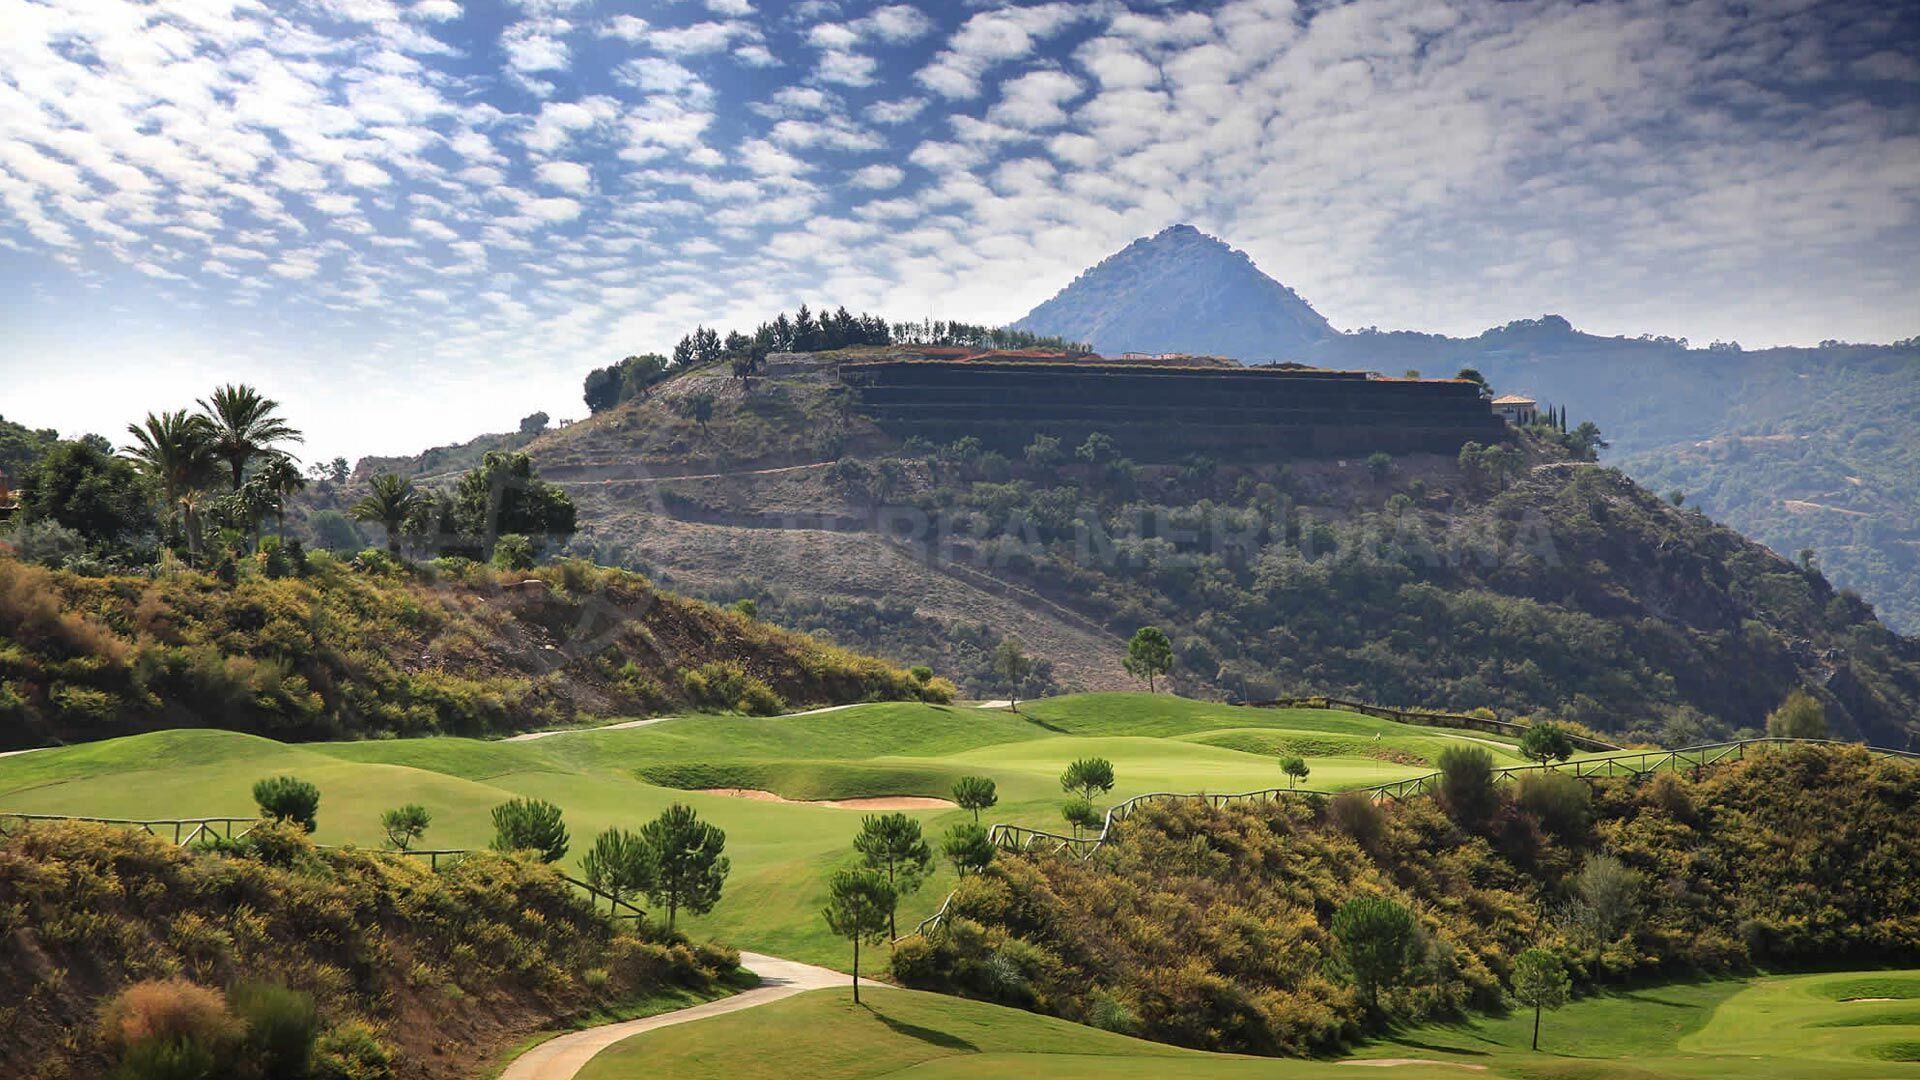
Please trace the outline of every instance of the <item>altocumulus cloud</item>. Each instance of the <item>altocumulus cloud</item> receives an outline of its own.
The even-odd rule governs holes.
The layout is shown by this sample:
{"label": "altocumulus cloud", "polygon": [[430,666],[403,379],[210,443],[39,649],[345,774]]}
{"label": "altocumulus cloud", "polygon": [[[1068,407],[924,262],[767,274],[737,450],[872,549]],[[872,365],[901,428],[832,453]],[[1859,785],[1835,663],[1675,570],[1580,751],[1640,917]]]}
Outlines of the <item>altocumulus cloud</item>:
{"label": "altocumulus cloud", "polygon": [[10,417],[106,430],[164,403],[160,378],[105,379],[135,349],[172,385],[249,375],[299,398],[317,450],[399,450],[506,424],[535,405],[571,416],[585,367],[670,342],[693,323],[744,323],[802,299],[914,315],[1010,320],[1127,239],[1185,220],[1225,236],[1343,325],[1405,325],[1456,332],[1552,310],[1593,329],[1772,341],[1909,336],[1920,299],[1920,16],[1912,5],[1550,0],[1242,0],[1196,5],[1099,0],[996,5],[688,0],[633,10],[584,0],[363,0],[329,6],[262,0],[12,0],[0,40],[0,260],[12,332],[0,341]]}

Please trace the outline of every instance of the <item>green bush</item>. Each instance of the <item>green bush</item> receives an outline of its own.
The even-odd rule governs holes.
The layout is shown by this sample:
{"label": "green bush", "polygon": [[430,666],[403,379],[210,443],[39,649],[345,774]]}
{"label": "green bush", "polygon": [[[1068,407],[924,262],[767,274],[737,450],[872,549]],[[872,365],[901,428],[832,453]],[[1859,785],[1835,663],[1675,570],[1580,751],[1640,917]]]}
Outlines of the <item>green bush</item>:
{"label": "green bush", "polygon": [[268,1078],[297,1078],[305,1075],[313,1054],[319,1022],[314,1000],[310,994],[269,983],[243,983],[229,991],[227,997],[230,1010],[244,1025],[241,1054],[251,1069]]}
{"label": "green bush", "polygon": [[495,543],[491,564],[496,569],[511,571],[528,571],[534,567],[536,559],[535,549],[531,540],[525,535],[509,533],[498,537]]}
{"label": "green bush", "polygon": [[312,1068],[313,1080],[389,1080],[393,1075],[393,1054],[370,1024],[355,1020],[334,1026],[321,1035],[316,1044]]}
{"label": "green bush", "polygon": [[277,822],[292,822],[311,832],[317,827],[317,810],[321,795],[315,785],[291,776],[280,776],[260,780],[253,785],[252,794],[263,815]]}
{"label": "green bush", "polygon": [[1439,772],[1439,799],[1451,817],[1464,826],[1480,827],[1489,821],[1497,803],[1497,795],[1493,786],[1493,758],[1488,750],[1478,746],[1448,746],[1435,757],[1435,764]]}
{"label": "green bush", "polygon": [[544,863],[558,862],[568,852],[569,840],[559,807],[543,800],[516,798],[495,806],[491,812],[496,834],[491,846],[494,850],[504,852],[531,851]]}
{"label": "green bush", "polygon": [[1590,826],[1592,796],[1587,783],[1561,772],[1541,772],[1523,775],[1515,785],[1514,800],[1516,805],[1535,819],[1548,832],[1561,839],[1576,839],[1584,835]]}

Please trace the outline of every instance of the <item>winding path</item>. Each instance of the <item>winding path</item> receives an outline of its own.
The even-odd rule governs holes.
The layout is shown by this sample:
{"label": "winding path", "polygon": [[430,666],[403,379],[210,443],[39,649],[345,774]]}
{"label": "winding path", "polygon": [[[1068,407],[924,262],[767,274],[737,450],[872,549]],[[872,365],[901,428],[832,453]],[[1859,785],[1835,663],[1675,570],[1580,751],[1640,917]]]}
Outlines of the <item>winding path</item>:
{"label": "winding path", "polygon": [[[812,990],[849,985],[849,976],[832,970],[759,954],[742,952],[740,965],[761,978],[761,985],[726,998],[654,1016],[605,1025],[563,1035],[536,1046],[512,1062],[500,1075],[498,1080],[572,1080],[596,1054],[632,1036],[660,1028],[753,1008]],[[861,979],[863,989],[885,985]]]}

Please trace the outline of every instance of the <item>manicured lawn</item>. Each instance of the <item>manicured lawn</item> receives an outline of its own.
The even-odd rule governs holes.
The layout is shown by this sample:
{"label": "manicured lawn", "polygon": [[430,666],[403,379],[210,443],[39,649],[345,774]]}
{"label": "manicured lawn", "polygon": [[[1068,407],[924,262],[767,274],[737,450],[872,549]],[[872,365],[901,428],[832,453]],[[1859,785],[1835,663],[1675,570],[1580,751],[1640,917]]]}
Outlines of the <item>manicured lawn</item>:
{"label": "manicured lawn", "polygon": [[[1911,1004],[1840,1002],[1835,994],[1884,976],[1822,975],[1673,984],[1587,998],[1546,1017],[1540,1053],[1529,1052],[1531,1013],[1410,1029],[1358,1049],[1346,1063],[1206,1054],[1164,1046],[982,1003],[899,990],[874,990],[858,1008],[845,990],[818,991],[765,1007],[638,1036],[603,1053],[581,1075],[583,1080],[631,1080],[662,1075],[684,1080],[791,1077],[824,1080],[903,1076],[918,1080],[1020,1076],[1122,1080],[1168,1077],[1306,1080],[1377,1075],[1405,1080],[1481,1075],[1539,1080],[1661,1080],[1667,1078],[1753,1080],[1917,1077],[1920,1065],[1885,1059],[1888,1051],[1920,1046],[1920,1032],[1901,1023],[1863,1029],[1852,1018],[1912,1011]],[[1417,1063],[1369,1068],[1358,1063],[1410,1059]],[[1898,973],[1910,991],[1920,985],[1920,974]]]}
{"label": "manicured lawn", "polygon": [[[973,772],[995,778],[1002,802],[984,819],[1061,830],[1059,772],[1072,759],[1098,755],[1114,761],[1119,784],[1106,803],[1153,791],[1230,793],[1283,785],[1275,755],[1302,752],[1314,771],[1304,786],[1324,790],[1392,781],[1428,771],[1420,762],[1463,735],[1329,711],[1247,709],[1147,694],[1096,694],[1024,703],[1021,712],[912,704],[874,704],[808,716],[763,718],[691,716],[626,730],[584,730],[526,743],[427,738],[293,745],[219,730],[170,731],[0,759],[0,809],[140,818],[253,814],[250,786],[260,777],[291,772],[322,789],[318,840],[380,845],[379,813],[407,801],[426,805],[435,819],[421,847],[476,848],[491,840],[490,807],[516,795],[548,798],[563,807],[573,840],[570,867],[604,827],[634,827],[676,801],[687,802],[726,831],[733,870],[722,904],[687,927],[745,947],[821,964],[845,963],[819,918],[827,872],[850,858],[859,811],[748,801],[685,790],[703,787],[755,787],[806,800],[884,795],[948,796],[954,779]],[[945,869],[902,906],[902,927],[931,914],[953,882]],[[956,810],[914,810],[933,840],[968,815]]]}

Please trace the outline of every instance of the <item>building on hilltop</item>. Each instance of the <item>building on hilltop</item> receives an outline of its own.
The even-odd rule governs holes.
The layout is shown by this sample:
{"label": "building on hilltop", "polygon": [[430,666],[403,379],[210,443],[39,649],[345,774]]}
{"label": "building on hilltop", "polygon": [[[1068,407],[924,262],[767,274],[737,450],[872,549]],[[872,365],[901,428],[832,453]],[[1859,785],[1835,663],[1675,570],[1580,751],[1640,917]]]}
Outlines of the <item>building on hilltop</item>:
{"label": "building on hilltop", "polygon": [[1177,462],[1197,454],[1230,460],[1276,460],[1294,456],[1364,456],[1374,452],[1455,454],[1468,442],[1490,443],[1509,437],[1510,429],[1480,395],[1479,384],[1460,380],[1388,380],[1363,371],[1338,371],[1293,365],[1254,367],[1198,361],[1054,361],[985,357],[968,362],[878,360],[842,363],[839,376],[856,390],[855,408],[892,434],[943,444],[970,437],[1011,457],[1043,434],[1074,447],[1097,432],[1113,440],[1127,457],[1146,462]]}
{"label": "building on hilltop", "polygon": [[1517,395],[1506,395],[1493,399],[1491,405],[1495,413],[1508,423],[1517,427],[1531,426],[1538,422],[1538,404],[1534,399]]}

